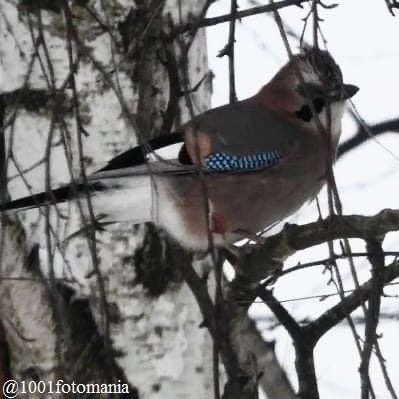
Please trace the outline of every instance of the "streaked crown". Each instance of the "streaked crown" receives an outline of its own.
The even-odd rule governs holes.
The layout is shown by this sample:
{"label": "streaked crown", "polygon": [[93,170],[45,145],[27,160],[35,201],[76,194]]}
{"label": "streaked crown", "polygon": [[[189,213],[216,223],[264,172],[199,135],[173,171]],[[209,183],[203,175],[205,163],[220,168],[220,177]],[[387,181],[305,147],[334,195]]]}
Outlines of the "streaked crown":
{"label": "streaked crown", "polygon": [[292,68],[297,69],[295,73],[301,75],[297,77],[298,87],[297,92],[304,97],[314,98],[318,97],[325,98],[329,98],[331,102],[339,101],[343,101],[353,96],[358,90],[357,86],[344,84],[342,72],[340,68],[328,52],[315,48],[304,48],[301,53],[295,56],[289,63]]}
{"label": "streaked crown", "polygon": [[[334,85],[339,85],[343,83],[343,79],[341,70],[332,57],[328,52],[315,48],[304,48],[301,53],[297,55],[293,61],[296,62],[301,72],[310,77],[313,76],[318,78],[318,83],[329,86]],[[305,81],[309,81],[306,78]]]}

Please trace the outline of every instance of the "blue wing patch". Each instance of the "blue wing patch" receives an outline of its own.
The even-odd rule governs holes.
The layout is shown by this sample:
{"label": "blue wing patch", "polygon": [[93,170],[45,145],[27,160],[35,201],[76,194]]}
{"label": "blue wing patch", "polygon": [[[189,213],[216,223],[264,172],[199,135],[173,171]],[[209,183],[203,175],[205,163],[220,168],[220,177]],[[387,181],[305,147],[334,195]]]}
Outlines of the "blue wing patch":
{"label": "blue wing patch", "polygon": [[220,171],[240,171],[250,169],[258,169],[274,165],[283,157],[277,149],[265,152],[251,155],[240,156],[232,155],[226,153],[220,152],[211,153],[206,159],[206,166],[209,170]]}

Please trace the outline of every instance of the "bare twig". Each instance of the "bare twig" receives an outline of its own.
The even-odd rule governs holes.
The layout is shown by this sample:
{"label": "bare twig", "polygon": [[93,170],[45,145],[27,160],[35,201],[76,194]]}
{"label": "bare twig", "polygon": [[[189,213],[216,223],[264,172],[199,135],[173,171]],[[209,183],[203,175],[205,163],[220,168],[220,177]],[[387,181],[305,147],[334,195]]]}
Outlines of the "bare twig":
{"label": "bare twig", "polygon": [[[337,156],[339,158],[343,156],[349,152],[372,138],[366,131],[363,126],[359,125],[357,133],[352,137],[343,143],[338,147]],[[390,120],[381,122],[373,125],[369,125],[368,127],[374,137],[387,133],[392,132],[399,132],[399,118],[395,118]]]}
{"label": "bare twig", "polygon": [[361,358],[361,362],[359,370],[361,381],[361,399],[369,399],[370,386],[369,365],[373,347],[377,342],[377,335],[376,330],[378,325],[381,302],[381,297],[383,293],[384,282],[384,269],[385,265],[383,251],[381,244],[378,240],[371,239],[367,241],[367,249],[370,253],[369,259],[372,266],[372,279],[367,312],[366,316],[365,337]]}
{"label": "bare twig", "polygon": [[296,354],[296,360],[295,364],[298,377],[299,387],[298,397],[302,399],[312,398],[313,399],[318,399],[319,397],[316,374],[313,353],[316,343],[303,327],[300,327],[299,325],[279,301],[275,299],[271,291],[259,287],[256,292],[259,297],[266,303],[278,320],[285,328],[293,340]]}
{"label": "bare twig", "polygon": [[[95,233],[94,229],[87,230],[87,240],[89,247],[92,260],[92,264],[96,274],[100,297],[101,309],[103,317],[103,321],[106,369],[107,377],[112,382],[113,371],[112,368],[112,357],[111,350],[112,346],[110,336],[110,320],[108,307],[105,289],[105,285],[99,265],[96,246]],[[91,202],[84,162],[82,136],[84,132],[83,126],[80,115],[79,101],[74,74],[70,75],[70,83],[72,88],[75,116],[79,160],[80,172],[83,180],[86,184],[87,189],[85,194],[91,223],[94,227],[96,220]],[[67,0],[63,1],[63,9],[65,20],[67,36],[67,46],[69,65],[72,71],[74,67],[72,44],[77,38],[77,32],[73,24],[72,14]]]}
{"label": "bare twig", "polygon": [[215,25],[222,23],[229,22],[233,19],[240,19],[259,14],[270,12],[287,7],[295,5],[299,6],[303,3],[311,1],[312,0],[282,0],[272,4],[250,8],[249,9],[237,12],[234,17],[231,13],[215,17],[209,18],[205,18],[200,21],[196,24],[190,23],[177,27],[171,32],[170,37],[172,39],[177,35],[183,33],[192,31],[193,28],[198,27],[207,27]]}
{"label": "bare twig", "polygon": [[392,16],[395,16],[394,9],[399,9],[399,2],[396,0],[385,0],[387,7]]}
{"label": "bare twig", "polygon": [[[372,294],[373,286],[374,282],[372,278],[358,288],[347,296],[336,305],[325,312],[317,319],[307,325],[306,328],[311,331],[310,335],[317,341],[328,331],[346,318],[349,314],[355,310],[363,303],[369,299]],[[399,262],[397,261],[384,268],[383,278],[384,284],[391,282],[399,276]]]}
{"label": "bare twig", "polygon": [[235,61],[234,57],[235,51],[235,36],[236,24],[237,4],[237,0],[231,0],[231,12],[232,18],[229,25],[229,35],[228,42],[224,48],[219,52],[218,57],[227,56],[229,61],[229,89],[230,93],[229,98],[231,104],[237,100],[236,92],[235,79],[235,66],[234,68]]}
{"label": "bare twig", "polygon": [[[287,257],[299,250],[305,249],[323,243],[329,239],[334,240],[342,238],[354,238],[367,239],[367,237],[382,237],[389,232],[399,230],[399,210],[394,210],[386,209],[373,216],[362,216],[358,215],[338,216],[334,215],[324,220],[300,226],[286,224],[283,230],[279,233],[273,236],[268,237],[264,244],[256,246],[245,256],[240,259],[239,270],[245,270],[246,277],[253,282],[258,282],[263,279],[268,277]],[[275,267],[269,267],[272,263]]]}

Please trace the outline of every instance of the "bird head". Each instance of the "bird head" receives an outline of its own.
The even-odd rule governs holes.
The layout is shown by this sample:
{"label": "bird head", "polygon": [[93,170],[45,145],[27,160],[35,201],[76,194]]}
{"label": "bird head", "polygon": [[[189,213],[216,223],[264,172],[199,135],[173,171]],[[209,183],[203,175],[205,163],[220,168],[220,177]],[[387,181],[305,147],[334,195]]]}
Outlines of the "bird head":
{"label": "bird head", "polygon": [[354,85],[344,83],[341,70],[329,53],[315,48],[305,48],[288,63],[288,71],[290,74],[295,73],[294,84],[295,89],[300,96],[311,101],[317,98],[323,99],[330,103],[343,102],[356,94],[359,89]]}
{"label": "bird head", "polygon": [[304,124],[316,129],[319,122],[338,140],[341,130],[341,122],[345,101],[356,94],[359,88],[354,85],[344,83],[341,70],[332,57],[328,52],[315,48],[305,48],[288,62],[262,90],[265,101],[275,110],[287,112]]}

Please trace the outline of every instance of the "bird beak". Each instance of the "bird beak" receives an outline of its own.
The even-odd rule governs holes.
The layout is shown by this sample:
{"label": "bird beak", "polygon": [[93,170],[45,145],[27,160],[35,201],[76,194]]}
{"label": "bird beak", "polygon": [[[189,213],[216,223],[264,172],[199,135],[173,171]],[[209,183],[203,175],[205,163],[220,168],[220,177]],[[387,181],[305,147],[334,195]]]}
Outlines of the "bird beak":
{"label": "bird beak", "polygon": [[299,95],[303,97],[312,99],[317,97],[326,98],[331,102],[344,101],[352,97],[357,93],[359,89],[357,86],[350,84],[343,84],[330,89],[328,91],[324,91],[320,86],[310,83],[305,83],[299,85],[297,89]]}
{"label": "bird beak", "polygon": [[344,84],[343,87],[343,94],[342,99],[344,100],[348,99],[352,97],[359,91],[359,87],[356,86],[351,84]]}
{"label": "bird beak", "polygon": [[334,90],[333,90],[329,93],[328,97],[332,102],[337,101],[344,101],[352,97],[357,93],[359,89],[357,86],[350,84],[343,84],[343,85]]}

